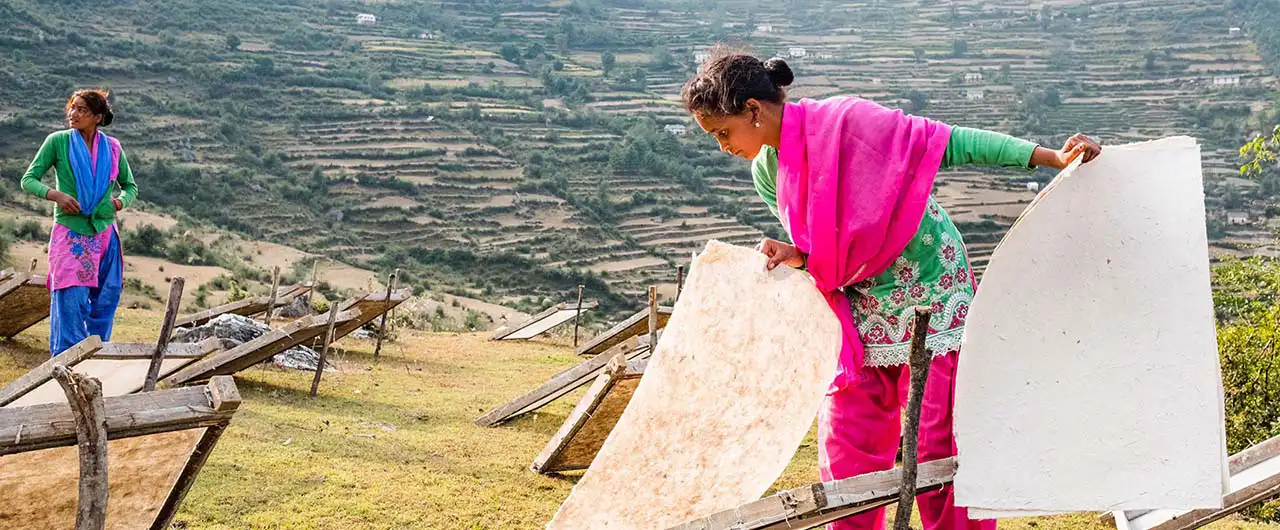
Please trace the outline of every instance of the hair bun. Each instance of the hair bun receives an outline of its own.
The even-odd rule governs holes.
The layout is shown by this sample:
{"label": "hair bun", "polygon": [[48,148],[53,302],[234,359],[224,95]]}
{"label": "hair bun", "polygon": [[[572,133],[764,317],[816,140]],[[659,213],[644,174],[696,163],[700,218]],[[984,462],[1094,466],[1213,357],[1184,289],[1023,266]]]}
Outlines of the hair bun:
{"label": "hair bun", "polygon": [[104,127],[111,125],[114,119],[114,115],[113,111],[107,110],[100,121],[99,125]]}
{"label": "hair bun", "polygon": [[794,80],[794,75],[791,69],[783,59],[774,57],[764,62],[764,67],[767,72],[769,77],[776,86],[783,87],[789,86]]}

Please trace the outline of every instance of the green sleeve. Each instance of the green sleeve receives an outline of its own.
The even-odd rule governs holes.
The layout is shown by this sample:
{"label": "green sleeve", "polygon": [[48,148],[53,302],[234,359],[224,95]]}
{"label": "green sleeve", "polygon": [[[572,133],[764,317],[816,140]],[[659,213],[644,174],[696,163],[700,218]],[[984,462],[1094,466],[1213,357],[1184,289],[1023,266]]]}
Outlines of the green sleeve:
{"label": "green sleeve", "polygon": [[1031,169],[1030,160],[1038,144],[996,132],[962,127],[953,127],[947,148],[944,154],[941,167],[945,169],[968,164],[977,164]]}
{"label": "green sleeve", "polygon": [[125,153],[121,149],[117,178],[117,182],[121,187],[122,192],[119,198],[124,208],[128,208],[135,201],[137,194],[137,187]]}
{"label": "green sleeve", "polygon": [[772,147],[764,146],[752,163],[752,173],[755,190],[775,217],[779,216],[776,194],[777,162],[777,153]]}
{"label": "green sleeve", "polygon": [[21,179],[21,186],[26,192],[44,200],[51,187],[40,181],[52,165],[54,165],[57,159],[55,141],[55,135],[50,135],[43,143]]}

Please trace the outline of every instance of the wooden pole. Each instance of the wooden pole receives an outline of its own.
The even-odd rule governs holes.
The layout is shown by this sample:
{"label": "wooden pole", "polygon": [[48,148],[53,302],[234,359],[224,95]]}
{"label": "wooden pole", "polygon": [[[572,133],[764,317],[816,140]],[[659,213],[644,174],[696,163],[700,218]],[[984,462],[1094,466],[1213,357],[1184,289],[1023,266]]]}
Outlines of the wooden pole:
{"label": "wooden pole", "polygon": [[574,329],[573,346],[575,350],[578,346],[579,340],[580,318],[582,309],[584,285],[578,285],[578,291],[576,311],[574,322]]}
{"label": "wooden pole", "polygon": [[308,314],[311,314],[310,309],[315,289],[317,288],[317,271],[320,258],[318,257],[313,261],[313,265],[311,273],[311,277],[309,286],[310,288],[307,292],[306,301],[306,305],[308,309]]}
{"label": "wooden pole", "polygon": [[29,274],[34,274],[35,271],[38,265],[38,259],[36,258],[32,258],[31,263],[29,270]]}
{"label": "wooden pole", "polygon": [[268,301],[264,318],[264,322],[269,329],[271,326],[272,313],[275,303],[279,286],[280,273],[280,269],[277,265],[273,270],[271,291],[269,295]]}
{"label": "wooden pole", "polygon": [[682,265],[677,267],[677,291],[676,298],[677,301],[682,293],[684,280],[684,266]]}
{"label": "wooden pole", "polygon": [[657,291],[656,286],[650,286],[648,294],[648,308],[649,312],[648,319],[649,345],[650,351],[656,350],[657,340],[658,314]]}
{"label": "wooden pole", "polygon": [[313,398],[317,397],[318,388],[326,362],[328,350],[332,341],[339,308],[339,304],[332,302],[326,331],[323,337],[323,344],[322,348],[315,372],[310,392],[310,397]]}
{"label": "wooden pole", "polygon": [[169,297],[167,301],[166,311],[155,350],[153,353],[142,391],[149,392],[155,389],[161,367],[173,332],[174,324],[178,313],[186,279],[182,277],[175,277],[171,279]]}
{"label": "wooden pole", "polygon": [[380,352],[382,345],[383,337],[385,333],[386,325],[391,305],[391,297],[401,269],[396,269],[388,278],[384,310],[382,315],[376,340],[374,359],[377,362],[380,358]]}
{"label": "wooden pole", "polygon": [[63,366],[56,366],[53,370],[53,377],[62,387],[75,419],[79,458],[79,487],[75,530],[105,530],[107,504],[109,492],[108,475],[108,441],[105,408],[100,381],[74,372]]}
{"label": "wooden pole", "polygon": [[919,429],[922,400],[928,375],[932,353],[925,346],[932,310],[928,307],[916,307],[909,362],[910,370],[910,382],[903,442],[902,461],[902,482],[899,490],[898,503],[894,526],[894,530],[908,530],[916,491]]}

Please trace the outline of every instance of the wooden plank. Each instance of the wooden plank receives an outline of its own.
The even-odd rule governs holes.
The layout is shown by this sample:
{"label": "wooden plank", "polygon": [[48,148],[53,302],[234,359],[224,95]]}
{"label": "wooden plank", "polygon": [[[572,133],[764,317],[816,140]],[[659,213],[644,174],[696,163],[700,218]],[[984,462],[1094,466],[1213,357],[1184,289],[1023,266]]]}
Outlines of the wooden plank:
{"label": "wooden plank", "polygon": [[[593,338],[575,351],[580,355],[598,355],[606,351],[629,338],[647,333],[649,312],[647,306],[644,310],[640,311],[609,329]],[[672,307],[659,306],[658,311],[658,328],[664,328],[672,312]]]}
{"label": "wooden plank", "polygon": [[52,380],[54,368],[58,366],[72,366],[92,356],[102,348],[103,344],[97,336],[91,336],[60,354],[51,358],[15,380],[0,390],[0,408],[8,404],[47,382]]}
{"label": "wooden plank", "polygon": [[[101,350],[92,356],[96,359],[150,359],[154,353],[155,345],[146,343],[104,343]],[[212,338],[196,343],[171,343],[166,347],[165,359],[182,358],[198,359],[220,348],[220,344],[218,338]]]}
{"label": "wooden plank", "polygon": [[[892,469],[830,482],[819,483],[789,490],[727,510],[669,528],[669,530],[794,530],[810,529],[895,502],[898,496],[902,473],[900,469]],[[916,486],[917,494],[937,490],[952,482],[956,466],[955,457],[918,464]]]}
{"label": "wooden plank", "polygon": [[[234,383],[227,378],[215,380],[204,386],[188,387],[104,398],[104,415],[108,436],[111,440],[177,430],[225,425],[239,407],[239,401],[224,399],[216,409],[211,396],[217,387],[225,398],[227,387],[234,388]],[[0,456],[49,448],[74,445],[77,441],[75,423],[70,407],[63,403],[51,403],[26,407],[0,409]]]}
{"label": "wooden plank", "polygon": [[628,360],[648,357],[649,351],[647,337],[633,337],[625,342],[619,344],[604,354],[599,355],[558,373],[538,387],[479,417],[475,423],[482,426],[492,427],[538,409],[572,391],[595,380],[615,355],[625,354]]}
{"label": "wooden plank", "polygon": [[[216,353],[187,366],[165,378],[162,382],[162,386],[169,387],[183,385],[205,380],[216,375],[231,375],[264,361],[278,353],[303,344],[320,336],[324,331],[327,324],[327,315],[314,315],[297,319],[283,327],[269,331],[258,337],[229,350]],[[344,311],[338,315],[338,322],[349,322],[359,315],[354,311]]]}
{"label": "wooden plank", "polygon": [[15,273],[0,285],[0,338],[10,338],[42,321],[49,316],[51,296],[46,286],[46,276],[21,273]]}
{"label": "wooden plank", "polygon": [[169,530],[181,503],[185,498],[200,471],[226,428],[226,425],[217,425],[206,429],[191,456],[170,492],[152,524],[149,530]]}
{"label": "wooden plank", "polygon": [[[505,340],[523,330],[539,323],[548,318],[561,312],[571,312],[576,311],[576,304],[566,302],[564,303],[555,304],[547,309],[516,325],[499,329],[491,336],[489,340]],[[589,310],[598,307],[599,301],[582,302],[581,310]]]}
{"label": "wooden plank", "polygon": [[[355,297],[347,300],[340,307],[342,312],[353,310],[360,312],[354,319],[346,320],[340,319],[339,323],[333,336],[334,341],[340,340],[384,313],[393,309],[411,297],[412,289],[405,288],[394,291],[391,296],[389,304],[383,293],[373,293]],[[312,349],[322,348],[322,341],[317,339],[312,342]]]}
{"label": "wooden plank", "polygon": [[534,460],[531,469],[539,473],[552,473],[587,469],[618,421],[635,391],[644,372],[648,359],[627,362],[623,353],[611,358],[607,367],[569,415],[557,433]]}
{"label": "wooden plank", "polygon": [[[175,322],[175,327],[198,327],[224,314],[234,314],[247,317],[251,317],[263,312],[268,304],[269,296],[257,296],[236,301],[178,318]],[[282,305],[291,303],[293,299],[310,291],[312,287],[305,285],[296,285],[280,288],[277,292],[277,302]]]}

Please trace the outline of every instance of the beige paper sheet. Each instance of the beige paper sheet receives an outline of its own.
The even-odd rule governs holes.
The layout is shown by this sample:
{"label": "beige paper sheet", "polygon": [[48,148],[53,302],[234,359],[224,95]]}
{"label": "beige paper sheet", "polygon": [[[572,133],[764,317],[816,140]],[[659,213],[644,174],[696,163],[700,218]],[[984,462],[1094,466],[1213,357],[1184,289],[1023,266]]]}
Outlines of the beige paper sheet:
{"label": "beige paper sheet", "polygon": [[766,273],[764,257],[754,250],[713,242],[693,262],[687,284],[634,396],[592,464],[548,526],[549,530],[602,530],[661,529],[758,499],[782,472],[810,427],[834,374],[840,346],[840,324],[807,275],[783,267]]}
{"label": "beige paper sheet", "polygon": [[1221,505],[1225,468],[1222,395],[1211,294],[1199,145],[1191,138],[1179,137],[1125,146],[1107,146],[1096,161],[1067,169],[1027,211],[994,252],[969,314],[957,378],[955,421],[959,467],[955,482],[956,505],[970,507],[973,517],[1001,517],[1072,511],[1213,508]]}

